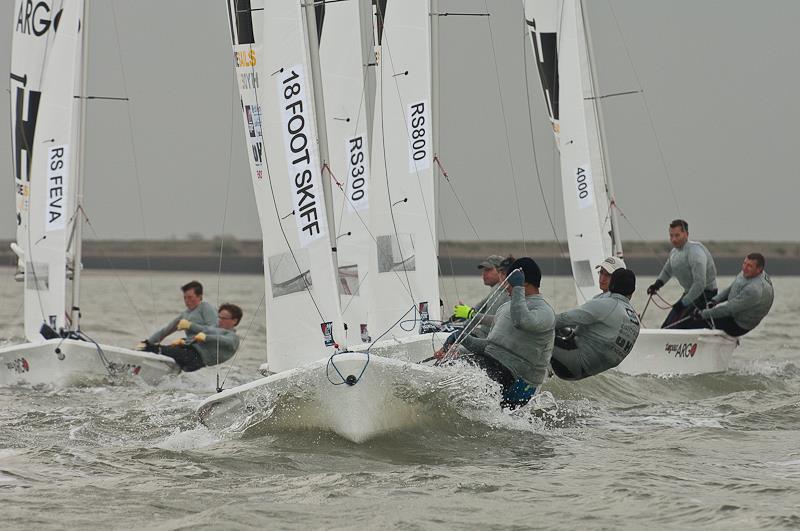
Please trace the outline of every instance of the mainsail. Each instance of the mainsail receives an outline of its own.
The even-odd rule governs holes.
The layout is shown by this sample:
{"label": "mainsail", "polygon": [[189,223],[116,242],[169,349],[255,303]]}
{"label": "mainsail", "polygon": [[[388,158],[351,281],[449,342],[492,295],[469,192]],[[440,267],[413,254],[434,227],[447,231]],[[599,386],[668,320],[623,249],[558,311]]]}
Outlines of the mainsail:
{"label": "mainsail", "polygon": [[599,292],[598,280],[594,267],[612,253],[612,207],[608,192],[596,104],[596,94],[592,80],[581,2],[577,0],[525,0],[525,15],[549,116],[560,152],[563,196],[570,258],[579,302],[589,299]]}
{"label": "mainsail", "polygon": [[362,12],[372,13],[371,3],[358,0],[322,5],[317,6],[316,19],[319,30],[319,47],[325,106],[327,135],[330,155],[329,168],[323,168],[322,178],[334,180],[338,187],[334,187],[333,201],[339,269],[339,288],[343,316],[346,323],[349,343],[368,342],[371,338],[368,326],[368,307],[371,278],[369,257],[376,247],[369,230],[370,186],[370,136],[372,113],[368,103],[374,92],[374,67],[368,66],[372,56],[372,46],[365,46],[365,42],[372,42],[371,24],[369,33],[361,26]]}
{"label": "mainsail", "polygon": [[370,329],[382,332],[389,330],[392,336],[401,336],[419,332],[398,323],[398,319],[413,307],[417,309],[421,320],[440,318],[440,308],[436,238],[432,134],[430,14],[428,0],[391,0],[375,2],[375,57],[377,62],[375,112],[373,128],[370,203],[371,229],[376,240],[377,252],[372,256],[370,299]]}
{"label": "mainsail", "polygon": [[44,322],[55,329],[65,327],[67,235],[72,214],[71,189],[74,185],[71,160],[76,156],[73,124],[77,58],[80,52],[79,20],[83,4],[82,0],[64,0],[60,2],[40,2],[30,9],[31,3],[19,0],[15,3],[15,16],[11,73],[12,133],[16,192],[17,244],[25,263],[25,335],[30,342],[42,341],[39,329]]}
{"label": "mainsail", "polygon": [[262,230],[264,260],[268,358],[271,370],[279,372],[319,359],[334,352],[334,342],[342,343],[346,340],[341,313],[336,272],[328,233],[336,229],[328,225],[322,183],[307,45],[301,2],[297,0],[269,0],[260,5],[251,5],[250,0],[229,0],[228,5],[236,74],[245,131],[248,141],[251,174]]}

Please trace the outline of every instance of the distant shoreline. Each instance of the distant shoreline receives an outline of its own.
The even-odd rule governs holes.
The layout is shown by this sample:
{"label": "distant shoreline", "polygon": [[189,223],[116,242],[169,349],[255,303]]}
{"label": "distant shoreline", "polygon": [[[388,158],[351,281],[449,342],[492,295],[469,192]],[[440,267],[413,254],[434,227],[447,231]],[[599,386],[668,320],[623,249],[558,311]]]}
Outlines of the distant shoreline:
{"label": "distant shoreline", "polygon": [[[164,240],[148,242],[140,241],[85,241],[83,263],[85,269],[96,270],[104,269],[203,272],[218,271],[220,267],[220,249],[222,249],[222,272],[228,274],[259,274],[263,272],[261,241],[228,239],[224,241],[218,240]],[[440,242],[440,274],[447,275],[477,275],[477,264],[489,254],[513,254],[517,256],[530,255],[537,259],[545,275],[571,275],[569,259],[561,253],[558,242],[528,242],[523,246],[522,242]],[[720,275],[734,275],[740,270],[742,259],[748,252],[760,252],[767,257],[767,271],[772,275],[800,275],[800,242],[704,242],[713,255]],[[625,259],[629,267],[641,275],[657,275],[669,251],[669,242],[632,242],[625,246]],[[0,264],[14,267],[16,259],[9,247],[9,241],[0,241]]]}

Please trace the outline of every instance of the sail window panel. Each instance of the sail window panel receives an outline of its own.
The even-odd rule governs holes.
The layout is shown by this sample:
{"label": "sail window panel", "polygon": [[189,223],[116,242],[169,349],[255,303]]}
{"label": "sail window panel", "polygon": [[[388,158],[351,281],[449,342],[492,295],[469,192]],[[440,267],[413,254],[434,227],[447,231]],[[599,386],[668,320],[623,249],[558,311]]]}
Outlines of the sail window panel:
{"label": "sail window panel", "polygon": [[339,294],[342,295],[353,295],[351,296],[359,295],[359,283],[358,266],[356,265],[339,266]]}
{"label": "sail window panel", "polygon": [[411,234],[399,234],[397,235],[383,235],[377,237],[378,267],[378,272],[381,273],[397,271],[413,271],[416,269],[415,264],[415,255],[413,238]]}
{"label": "sail window panel", "polygon": [[301,249],[299,250],[294,250],[293,253],[283,253],[276,255],[270,256],[268,260],[270,275],[270,280],[273,298],[276,298],[293,293],[300,292],[312,286],[312,281],[309,256],[306,250]]}
{"label": "sail window panel", "polygon": [[594,286],[594,273],[589,260],[580,260],[578,261],[573,261],[572,264],[573,276],[578,287],[590,287]]}

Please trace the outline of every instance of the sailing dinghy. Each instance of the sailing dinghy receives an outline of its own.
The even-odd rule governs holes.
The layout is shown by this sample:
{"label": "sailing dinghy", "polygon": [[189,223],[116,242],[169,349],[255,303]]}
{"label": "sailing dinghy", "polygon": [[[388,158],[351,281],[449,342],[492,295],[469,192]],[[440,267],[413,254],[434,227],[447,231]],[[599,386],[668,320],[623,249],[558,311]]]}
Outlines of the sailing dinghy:
{"label": "sailing dinghy", "polygon": [[[562,188],[570,259],[579,305],[600,293],[595,267],[607,256],[623,256],[616,204],[604,141],[603,123],[600,103],[602,96],[597,89],[597,79],[584,7],[582,0],[525,0],[526,22],[550,121],[560,153]],[[630,374],[682,375],[726,371],[738,341],[721,331],[704,329],[688,330],[642,328],[634,348],[615,370]]]}
{"label": "sailing dinghy", "polygon": [[[248,431],[263,426],[330,430],[357,443],[426,420],[429,408],[408,387],[422,385],[429,390],[448,385],[448,372],[415,363],[430,356],[442,343],[447,334],[427,333],[440,314],[434,225],[431,129],[429,10],[428,1],[378,3],[374,8],[371,0],[314,4],[293,0],[272,0],[257,6],[246,0],[229,0],[229,19],[254,191],[262,226],[267,319],[267,377],[220,392],[204,401],[196,412],[201,423],[217,430]],[[381,44],[391,35],[401,44],[382,55]],[[412,32],[414,39],[402,38],[402,31]]]}
{"label": "sailing dinghy", "polygon": [[[166,375],[180,371],[173,361],[163,356],[98,344],[80,330],[80,300],[83,149],[85,132],[86,44],[86,7],[83,0],[40,2],[32,12],[28,1],[16,0],[10,80],[12,129],[16,198],[17,241],[12,247],[20,258],[17,278],[24,280],[24,320],[27,343],[0,348],[0,385],[35,384],[69,385],[94,381],[106,377],[125,377],[154,383]],[[68,305],[67,278],[73,279]],[[76,87],[81,98],[75,98]]]}

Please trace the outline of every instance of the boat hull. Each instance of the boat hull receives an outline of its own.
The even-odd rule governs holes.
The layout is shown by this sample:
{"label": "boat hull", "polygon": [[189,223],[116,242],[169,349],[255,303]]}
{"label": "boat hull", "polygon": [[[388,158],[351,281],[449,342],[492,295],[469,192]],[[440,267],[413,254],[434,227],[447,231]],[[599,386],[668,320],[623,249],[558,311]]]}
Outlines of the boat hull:
{"label": "boat hull", "polygon": [[[335,356],[331,363],[326,359],[298,368],[276,374],[224,391],[205,400],[197,410],[198,421],[215,431],[241,433],[293,429],[309,429],[331,431],[358,444],[378,435],[409,428],[430,421],[430,402],[424,398],[447,385],[451,374],[438,368],[359,352],[347,352]],[[346,383],[348,379],[357,381],[352,385]]]}
{"label": "boat hull", "polygon": [[79,385],[98,381],[106,378],[140,380],[149,384],[156,384],[164,377],[181,371],[171,358],[155,354],[106,345],[98,345],[102,351],[102,358],[95,343],[70,339],[51,339],[38,343],[27,343],[0,348],[0,385],[34,385],[43,384],[59,386]]}
{"label": "boat hull", "polygon": [[615,370],[631,375],[648,374],[663,376],[678,375],[690,375],[725,371],[729,367],[733,352],[738,344],[738,340],[720,331],[704,329],[688,330],[656,329],[642,329],[633,349]]}

